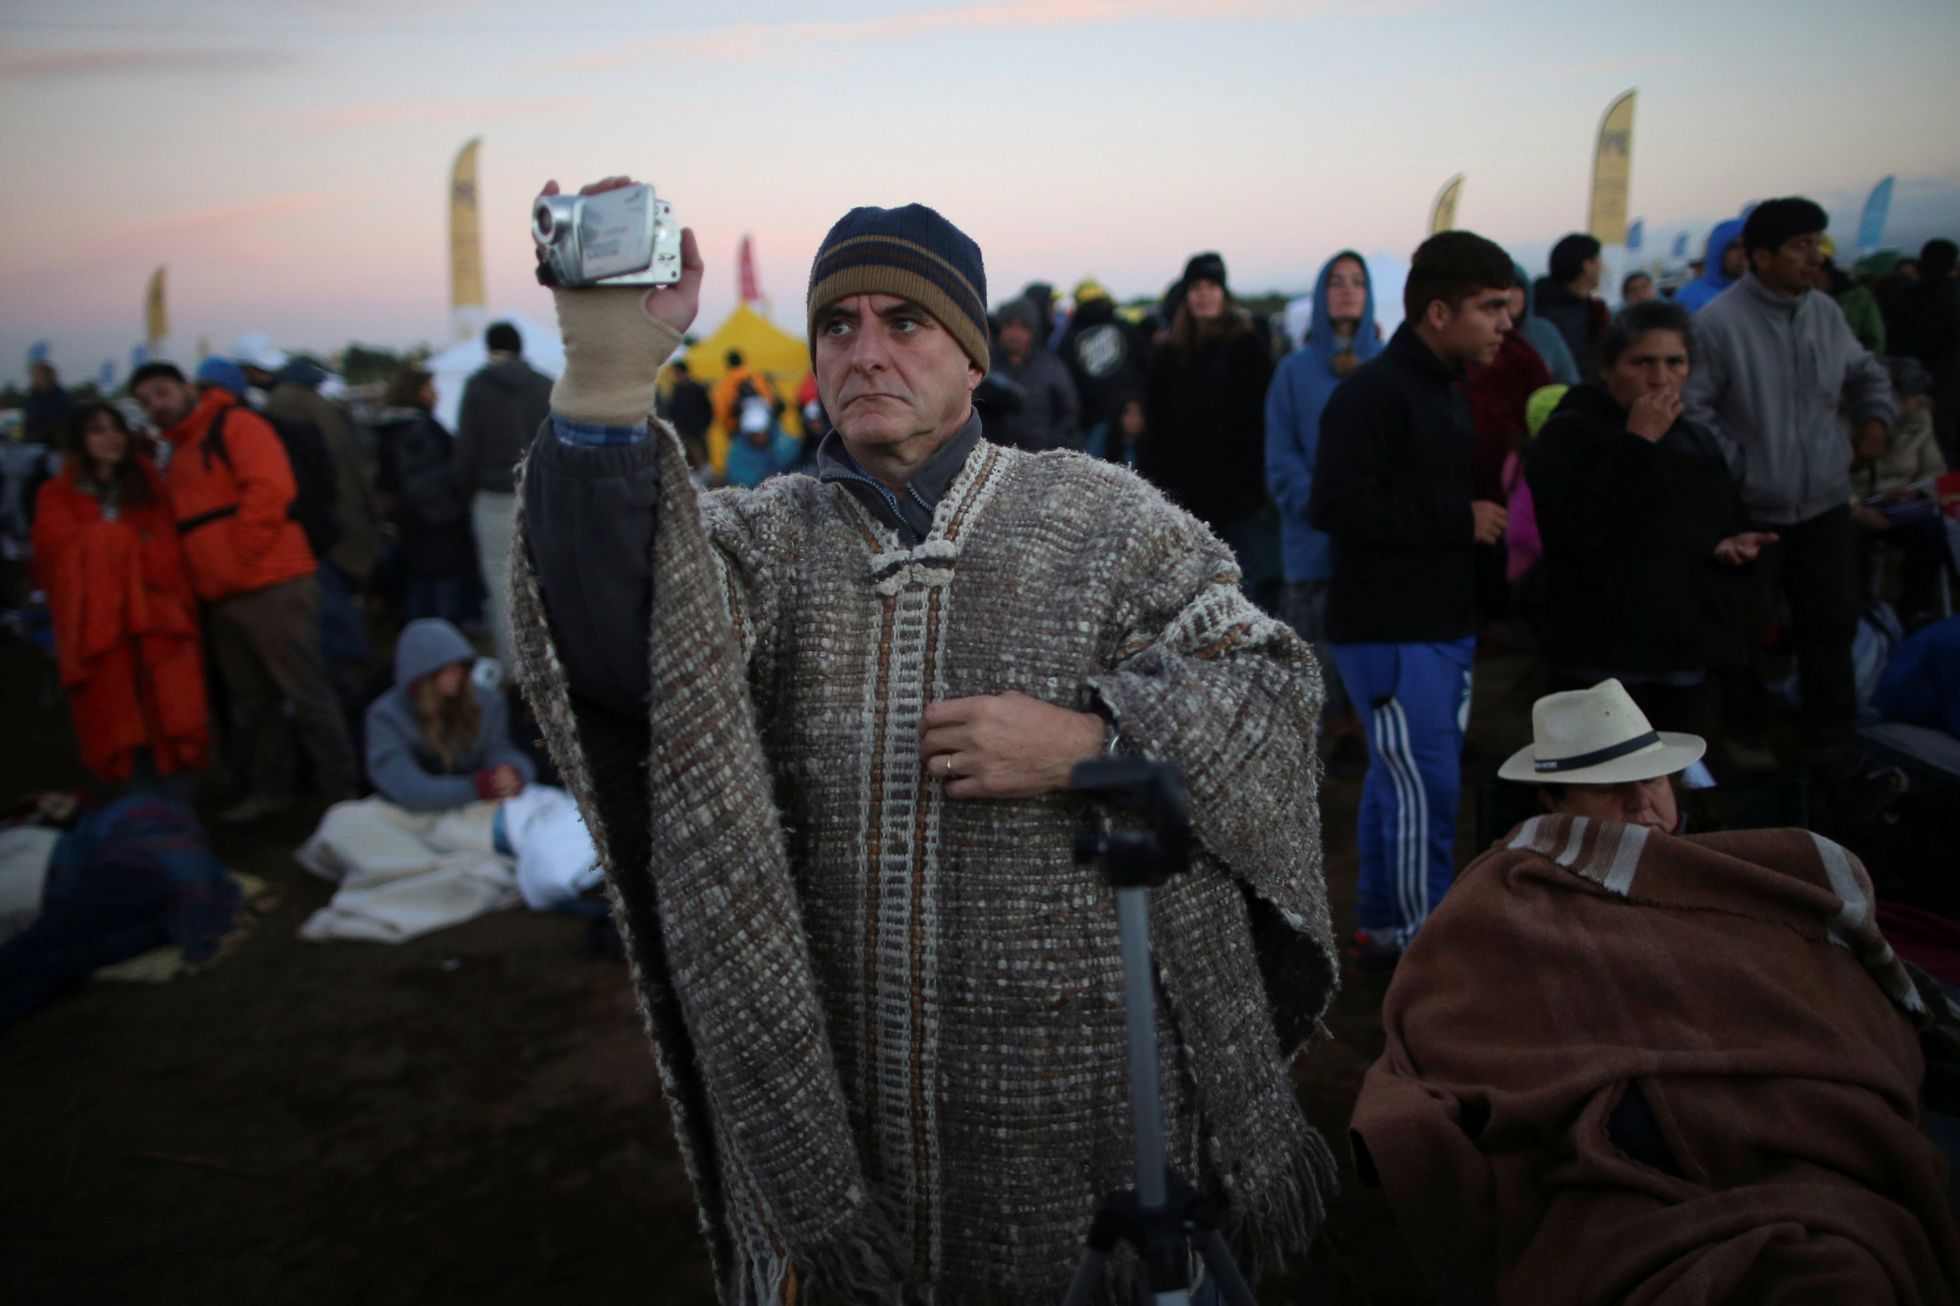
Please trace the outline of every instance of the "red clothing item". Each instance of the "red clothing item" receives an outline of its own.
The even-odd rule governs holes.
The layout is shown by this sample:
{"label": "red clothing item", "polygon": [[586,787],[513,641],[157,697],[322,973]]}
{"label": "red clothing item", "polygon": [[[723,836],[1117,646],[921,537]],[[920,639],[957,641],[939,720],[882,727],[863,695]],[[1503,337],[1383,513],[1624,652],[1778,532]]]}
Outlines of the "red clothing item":
{"label": "red clothing item", "polygon": [[1504,502],[1502,469],[1506,456],[1526,437],[1525,407],[1532,392],[1553,382],[1541,355],[1518,331],[1507,332],[1492,364],[1469,366],[1462,389],[1471,410],[1476,433],[1473,457],[1473,474],[1476,498]]}
{"label": "red clothing item", "polygon": [[195,598],[184,568],[172,506],[153,466],[138,458],[156,497],[149,504],[123,507],[115,520],[104,520],[99,499],[82,489],[72,467],[42,486],[37,497],[33,541],[37,579],[48,595],[60,678],[69,700],[83,763],[99,779],[117,783],[130,777],[135,750],[148,747],[160,775],[204,766],[209,751],[208,714]]}
{"label": "red clothing item", "polygon": [[[262,417],[241,405],[228,392],[214,387],[206,392],[188,417],[163,435],[175,450],[167,474],[186,566],[197,595],[208,602],[314,574],[316,563],[301,526],[288,515],[295,493],[294,477],[279,436]],[[214,416],[224,408],[233,408],[224,421],[223,442],[230,459],[221,458],[207,441]]]}

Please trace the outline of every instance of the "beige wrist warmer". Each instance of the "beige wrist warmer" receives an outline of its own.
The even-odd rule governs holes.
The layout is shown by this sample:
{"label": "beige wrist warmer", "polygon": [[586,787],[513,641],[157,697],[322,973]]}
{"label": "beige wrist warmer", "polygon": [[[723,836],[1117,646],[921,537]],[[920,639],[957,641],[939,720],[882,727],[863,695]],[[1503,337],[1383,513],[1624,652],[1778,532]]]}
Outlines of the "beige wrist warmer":
{"label": "beige wrist warmer", "polygon": [[619,427],[645,424],[652,409],[659,368],[680,344],[682,336],[669,325],[645,313],[646,286],[555,290],[553,295],[566,358],[564,371],[553,387],[551,405],[555,414],[578,422]]}

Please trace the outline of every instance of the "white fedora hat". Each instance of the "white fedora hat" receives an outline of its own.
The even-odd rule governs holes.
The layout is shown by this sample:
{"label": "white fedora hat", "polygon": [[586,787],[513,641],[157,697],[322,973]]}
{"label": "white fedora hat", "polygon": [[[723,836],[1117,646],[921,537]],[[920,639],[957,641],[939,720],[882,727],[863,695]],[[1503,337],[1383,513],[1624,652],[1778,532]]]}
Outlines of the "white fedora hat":
{"label": "white fedora hat", "polygon": [[1513,754],[1498,771],[1500,779],[1539,784],[1615,784],[1652,779],[1680,772],[1704,756],[1706,741],[1692,734],[1655,731],[1618,679],[1608,679],[1590,689],[1547,694],[1533,705],[1533,743]]}

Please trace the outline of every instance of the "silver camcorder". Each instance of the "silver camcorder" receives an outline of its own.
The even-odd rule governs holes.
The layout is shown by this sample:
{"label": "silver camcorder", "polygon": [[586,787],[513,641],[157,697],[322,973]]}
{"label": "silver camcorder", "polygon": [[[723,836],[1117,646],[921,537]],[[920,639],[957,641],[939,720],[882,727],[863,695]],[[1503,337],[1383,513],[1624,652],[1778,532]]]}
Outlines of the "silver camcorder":
{"label": "silver camcorder", "polygon": [[682,272],[680,227],[673,219],[671,206],[656,197],[652,186],[640,184],[585,196],[571,195],[539,196],[532,214],[532,233],[539,248],[538,281],[545,286],[578,287],[601,285],[665,285],[677,282]]}

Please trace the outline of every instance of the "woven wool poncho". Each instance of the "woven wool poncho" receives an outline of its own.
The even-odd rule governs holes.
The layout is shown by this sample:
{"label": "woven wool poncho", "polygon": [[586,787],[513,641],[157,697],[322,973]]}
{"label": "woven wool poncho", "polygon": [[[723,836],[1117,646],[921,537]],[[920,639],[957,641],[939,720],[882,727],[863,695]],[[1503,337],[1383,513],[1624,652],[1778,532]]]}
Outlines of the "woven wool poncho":
{"label": "woven wool poncho", "polygon": [[1015,690],[1078,710],[1100,697],[1132,748],[1183,765],[1192,793],[1197,863],[1151,897],[1169,1162],[1228,1202],[1227,1233],[1241,1257],[1263,1266],[1308,1246],[1335,1173],[1327,1147],[1300,1114],[1286,1070],[1331,998],[1336,972],[1321,872],[1313,741],[1321,684],[1307,647],[1241,597],[1228,550],[1128,471],[1068,453],[1030,455],[980,443],[938,507],[931,535],[910,549],[842,486],[786,475],[750,491],[695,492],[673,434],[656,426],[660,483],[653,551],[650,712],[642,721],[598,710],[569,694],[520,523],[512,588],[517,634],[540,724],[600,849],[725,1302],[1058,1300],[1100,1197],[1131,1182],[1121,967],[1111,895],[1097,868],[1073,863],[1069,839],[1085,808],[1065,793],[1012,801],[948,800],[920,762],[920,715],[930,701]]}

